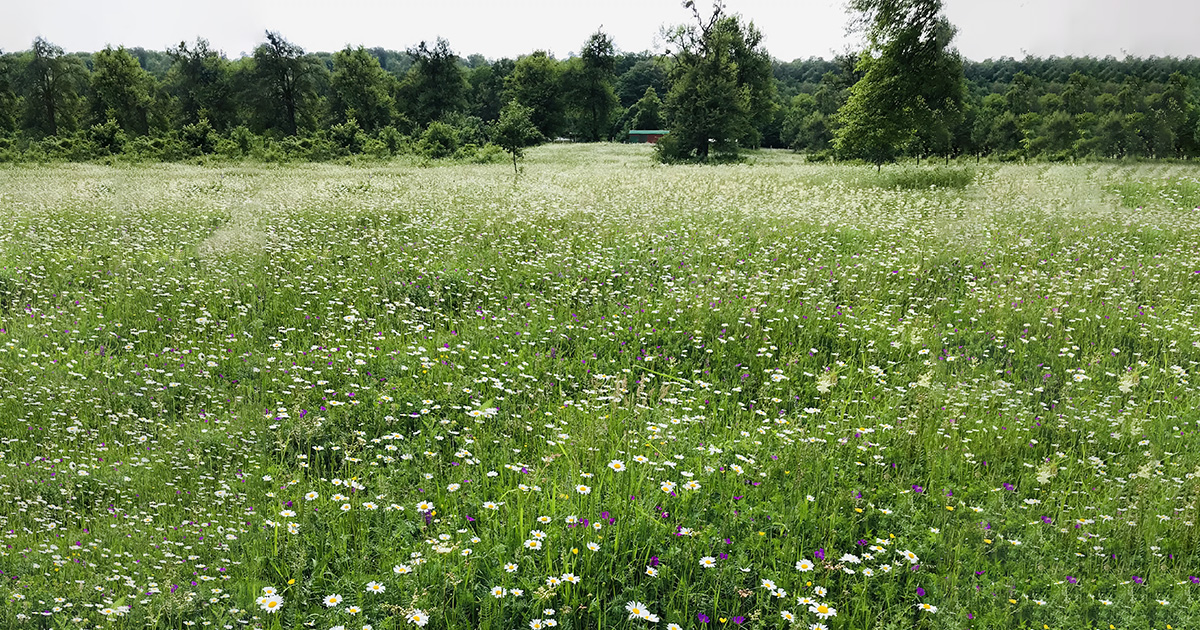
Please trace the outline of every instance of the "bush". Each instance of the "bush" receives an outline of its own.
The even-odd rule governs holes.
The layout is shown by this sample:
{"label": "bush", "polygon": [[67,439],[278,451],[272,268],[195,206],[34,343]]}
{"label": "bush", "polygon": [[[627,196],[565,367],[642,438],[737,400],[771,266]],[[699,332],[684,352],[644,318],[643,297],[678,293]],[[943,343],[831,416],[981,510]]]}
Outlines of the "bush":
{"label": "bush", "polygon": [[251,151],[251,157],[256,160],[267,163],[283,163],[287,161],[288,157],[283,148],[280,142],[273,138],[267,137]]}
{"label": "bush", "polygon": [[917,166],[883,171],[876,177],[876,185],[882,188],[918,190],[933,188],[962,188],[972,183],[975,177],[975,170],[971,168],[947,167],[940,166],[931,168]]}
{"label": "bush", "polygon": [[139,136],[127,140],[123,147],[122,152],[125,157],[137,161],[158,161],[162,160],[162,137]]}
{"label": "bush", "polygon": [[473,155],[467,158],[471,162],[480,164],[501,163],[507,162],[508,157],[503,149],[498,145],[491,143],[487,143],[475,151]]}
{"label": "bush", "polygon": [[197,122],[184,126],[180,131],[180,138],[192,155],[203,155],[215,153],[219,137],[206,118],[201,117]]}
{"label": "bush", "polygon": [[125,134],[114,118],[110,117],[105,123],[93,125],[88,131],[88,137],[98,155],[113,155],[121,153],[126,140]]}
{"label": "bush", "polygon": [[18,143],[17,138],[12,136],[0,136],[0,163],[20,161],[22,155]]}
{"label": "bush", "polygon": [[682,149],[677,137],[667,134],[659,139],[654,148],[655,157],[658,161],[670,164],[694,158],[694,156],[687,156],[681,155]]}
{"label": "bush", "polygon": [[81,131],[72,135],[49,136],[37,141],[30,143],[28,153],[29,159],[36,161],[52,161],[56,160],[73,161],[85,161],[93,158],[97,153],[95,146],[88,137],[86,132]]}
{"label": "bush", "polygon": [[734,163],[742,161],[735,144],[727,144],[715,143],[710,147],[709,154],[706,159],[702,159],[694,150],[685,148],[677,135],[667,134],[659,139],[655,145],[655,156],[658,161],[669,164],[695,162],[720,163]]}
{"label": "bush", "polygon": [[382,155],[371,153],[377,157],[394,156],[406,151],[408,140],[395,126],[387,126],[379,130],[376,140],[380,146],[379,151]]}
{"label": "bush", "polygon": [[344,123],[332,126],[329,132],[330,141],[335,152],[340,155],[354,155],[363,153],[365,144],[368,140],[367,136],[354,118],[351,118]]}
{"label": "bush", "polygon": [[283,138],[278,144],[284,155],[286,160],[315,161],[327,161],[341,154],[325,135],[324,130],[313,134],[305,136],[291,136]]}
{"label": "bush", "polygon": [[429,124],[418,145],[418,151],[423,155],[432,159],[438,159],[452,156],[458,150],[460,143],[458,132],[455,128],[441,121],[434,121]]}

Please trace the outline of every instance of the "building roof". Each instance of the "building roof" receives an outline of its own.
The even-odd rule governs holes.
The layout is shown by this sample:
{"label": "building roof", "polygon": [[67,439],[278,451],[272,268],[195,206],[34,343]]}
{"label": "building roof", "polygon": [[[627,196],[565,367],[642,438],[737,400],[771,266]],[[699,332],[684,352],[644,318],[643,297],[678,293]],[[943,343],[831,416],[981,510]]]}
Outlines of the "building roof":
{"label": "building roof", "polygon": [[628,133],[631,135],[664,135],[668,133],[668,130],[630,130]]}

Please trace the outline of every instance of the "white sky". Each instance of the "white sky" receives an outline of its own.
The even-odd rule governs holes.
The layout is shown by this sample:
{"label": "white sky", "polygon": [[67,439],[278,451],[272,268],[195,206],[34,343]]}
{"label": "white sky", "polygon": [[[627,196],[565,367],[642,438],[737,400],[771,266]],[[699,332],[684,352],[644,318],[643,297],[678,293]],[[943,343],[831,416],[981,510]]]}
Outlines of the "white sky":
{"label": "white sky", "polygon": [[[97,51],[107,44],[160,49],[201,36],[232,58],[253,50],[268,27],[309,51],[334,51],[348,44],[402,50],[419,42],[445,36],[458,54],[480,53],[490,58],[518,55],[545,48],[560,58],[575,50],[601,24],[620,50],[637,51],[659,47],[658,28],[684,22],[690,17],[677,0],[344,0],[335,3],[328,0],[38,0],[3,0],[0,28],[0,50],[25,50],[38,34],[70,51]],[[960,29],[955,44],[968,59],[1035,56],[1200,56],[1200,3],[1193,0],[944,0],[948,18]],[[847,17],[842,0],[727,0],[727,9],[753,20],[765,36],[765,46],[774,57],[786,60],[815,56],[829,58],[857,41],[846,36]]]}

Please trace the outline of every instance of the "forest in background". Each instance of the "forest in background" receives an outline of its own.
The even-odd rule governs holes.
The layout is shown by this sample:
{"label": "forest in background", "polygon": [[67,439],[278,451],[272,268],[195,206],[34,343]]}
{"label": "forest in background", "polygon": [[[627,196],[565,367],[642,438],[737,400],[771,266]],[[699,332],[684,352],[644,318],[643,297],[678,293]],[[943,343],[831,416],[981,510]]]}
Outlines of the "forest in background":
{"label": "forest in background", "polygon": [[[442,38],[401,50],[352,46],[336,52],[310,52],[270,31],[252,54],[233,60],[201,39],[162,51],[119,47],[71,54],[40,38],[27,51],[0,53],[0,161],[93,160],[97,159],[186,160],[208,155],[269,161],[336,159],[354,154],[382,158],[403,154],[486,161],[503,160],[502,150],[492,144],[493,122],[510,99],[523,103],[543,140],[620,141],[629,129],[661,129],[669,126],[666,99],[678,77],[678,56],[621,51],[599,30],[572,56],[560,59],[540,49],[517,59],[459,55]],[[987,157],[996,159],[1191,158],[1200,155],[1198,58],[1031,57],[1023,59],[961,60],[963,100],[938,143],[911,137],[896,155],[914,157]],[[751,128],[737,139],[743,147],[793,148],[817,159],[834,156],[833,145],[851,89],[865,74],[857,53],[830,59],[776,60],[756,79]]]}

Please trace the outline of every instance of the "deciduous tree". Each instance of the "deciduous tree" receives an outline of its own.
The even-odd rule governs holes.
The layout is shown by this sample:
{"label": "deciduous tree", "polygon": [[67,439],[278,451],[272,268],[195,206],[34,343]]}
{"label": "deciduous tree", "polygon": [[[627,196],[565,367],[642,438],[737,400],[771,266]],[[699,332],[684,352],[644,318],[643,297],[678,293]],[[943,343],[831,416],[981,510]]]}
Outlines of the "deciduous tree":
{"label": "deciduous tree", "polygon": [[303,48],[287,41],[278,33],[267,31],[265,42],[256,48],[254,53],[252,74],[258,94],[256,111],[264,128],[277,129],[288,135],[295,135],[303,122],[310,121],[316,117],[312,107],[317,97],[316,90],[317,81],[326,72],[325,66],[312,56],[306,54]]}
{"label": "deciduous tree", "polygon": [[153,78],[139,65],[137,60],[122,47],[115,49],[109,46],[93,55],[93,69],[91,75],[91,94],[89,102],[93,123],[104,123],[111,117],[127,135],[145,135],[148,131],[149,110],[152,102]]}
{"label": "deciduous tree", "polygon": [[695,23],[675,28],[669,39],[673,52],[674,63],[671,74],[672,85],[665,104],[669,135],[659,143],[659,157],[665,159],[695,159],[705,162],[713,151],[724,156],[736,156],[739,145],[756,146],[760,138],[756,126],[757,114],[753,109],[756,105],[769,111],[774,93],[774,82],[768,54],[761,47],[761,36],[752,23],[743,25],[738,17],[726,15],[720,1],[714,4],[712,13],[707,19],[701,15],[693,0],[689,0],[683,5],[692,11]]}
{"label": "deciduous tree", "polygon": [[333,71],[330,78],[330,109],[335,121],[342,125],[353,118],[364,131],[373,133],[390,124],[395,113],[395,104],[392,94],[395,89],[395,78],[382,69],[378,61],[368,50],[361,46],[355,48],[348,47],[333,54]]}
{"label": "deciduous tree", "polygon": [[524,106],[518,100],[514,99],[509,101],[501,111],[499,119],[492,127],[492,141],[509,153],[512,159],[514,168],[514,178],[518,172],[518,160],[522,158],[526,147],[542,139],[542,135],[532,121],[532,109]]}
{"label": "deciduous tree", "polygon": [[662,103],[653,87],[647,87],[642,97],[633,106],[633,114],[630,129],[653,130],[660,130],[666,125],[662,113]]}
{"label": "deciduous tree", "polygon": [[31,49],[25,56],[25,69],[21,76],[21,84],[25,105],[25,128],[37,135],[56,135],[62,131],[72,131],[76,128],[81,90],[86,86],[87,70],[78,57],[65,55],[61,48],[39,37],[34,41]]}
{"label": "deciduous tree", "polygon": [[458,63],[458,57],[450,48],[447,40],[438,38],[432,47],[423,41],[417,46],[407,51],[413,59],[413,65],[406,78],[403,92],[408,110],[415,121],[422,125],[444,118],[448,113],[465,111],[467,104],[466,98],[468,86],[464,72]]}
{"label": "deciduous tree", "polygon": [[851,0],[850,9],[857,14],[857,25],[867,33],[868,50],[859,57],[858,68],[864,75],[851,89],[849,100],[839,112],[840,125],[835,140],[836,151],[844,158],[863,159],[878,165],[895,160],[909,145],[921,152],[940,146],[949,146],[950,129],[960,120],[965,95],[961,57],[949,46],[956,30],[942,14],[942,0]]}
{"label": "deciduous tree", "polygon": [[525,106],[531,109],[531,120],[541,134],[547,138],[554,138],[561,134],[565,126],[565,110],[562,95],[560,64],[545,51],[537,51],[521,58],[516,62],[513,72],[506,78],[507,93],[510,99],[515,99]]}
{"label": "deciduous tree", "polygon": [[235,125],[237,120],[237,111],[232,69],[230,63],[221,52],[211,49],[207,40],[198,38],[190,47],[185,41],[167,51],[174,61],[164,81],[169,91],[177,101],[178,117],[177,126],[196,123],[202,118],[207,119],[216,130],[223,131]]}
{"label": "deciduous tree", "polygon": [[615,62],[613,40],[601,30],[597,30],[586,41],[578,59],[569,67],[566,79],[568,100],[578,123],[579,136],[584,140],[593,142],[608,138],[613,117],[618,101],[613,86]]}

